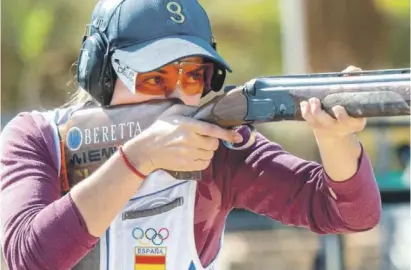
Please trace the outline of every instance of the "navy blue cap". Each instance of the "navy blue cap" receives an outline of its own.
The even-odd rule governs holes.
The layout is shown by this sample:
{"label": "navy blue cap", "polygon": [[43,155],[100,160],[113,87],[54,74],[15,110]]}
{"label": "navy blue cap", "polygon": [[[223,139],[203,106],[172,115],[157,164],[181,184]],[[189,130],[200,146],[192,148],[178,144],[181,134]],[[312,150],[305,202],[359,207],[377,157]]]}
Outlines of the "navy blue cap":
{"label": "navy blue cap", "polygon": [[[213,38],[210,22],[207,14],[197,0],[101,0],[92,14],[92,23],[100,32],[104,31],[108,39],[110,46],[114,51],[112,58],[112,65],[117,66],[119,62],[123,66],[127,66],[137,72],[148,72],[185,57],[196,56],[204,57],[220,65],[231,73],[230,67],[212,46]],[[119,72],[115,69],[119,76],[123,77],[124,73]]]}

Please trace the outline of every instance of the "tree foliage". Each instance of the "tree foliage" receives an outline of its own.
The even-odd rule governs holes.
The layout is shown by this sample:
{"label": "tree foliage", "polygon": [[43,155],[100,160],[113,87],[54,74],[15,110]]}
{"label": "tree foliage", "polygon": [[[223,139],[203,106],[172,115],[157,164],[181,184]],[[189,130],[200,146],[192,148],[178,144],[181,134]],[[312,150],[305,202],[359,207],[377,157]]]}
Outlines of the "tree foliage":
{"label": "tree foliage", "polygon": [[[85,24],[89,22],[91,12],[97,0],[56,1],[52,0],[7,0],[2,2],[2,71],[2,118],[12,115],[20,111],[58,106],[65,102],[71,89],[69,83],[73,77],[73,64],[77,59]],[[357,65],[363,68],[393,68],[409,66],[410,55],[409,0],[306,0],[306,27],[308,39],[308,55],[310,72],[329,71],[339,71],[351,64]],[[214,34],[218,43],[218,50],[235,71],[227,76],[227,84],[240,84],[257,76],[282,74],[283,70],[283,62],[281,48],[282,39],[279,0],[239,0],[233,1],[208,0],[200,2],[209,14]],[[289,123],[281,124],[277,123],[259,128],[268,136],[280,142],[288,149],[296,151],[304,156],[304,150],[309,158],[313,158],[314,142],[304,125]],[[305,150],[301,148],[293,142],[305,136]]]}
{"label": "tree foliage", "polygon": [[[2,2],[2,16],[3,22],[2,33],[3,111],[12,112],[34,108],[55,106],[62,103],[67,97],[68,85],[72,77],[71,66],[77,59],[82,34],[96,0],[55,1],[51,0],[8,0]],[[309,40],[311,45],[309,52],[312,70],[337,70],[348,64],[357,64],[363,67],[377,68],[405,66],[409,66],[409,0],[391,0],[308,0],[307,2]],[[219,51],[231,65],[234,72],[228,75],[227,83],[239,84],[256,76],[281,74],[282,70],[280,6],[278,0],[248,0],[226,1],[208,0],[202,2],[210,17],[215,37],[217,38]]]}

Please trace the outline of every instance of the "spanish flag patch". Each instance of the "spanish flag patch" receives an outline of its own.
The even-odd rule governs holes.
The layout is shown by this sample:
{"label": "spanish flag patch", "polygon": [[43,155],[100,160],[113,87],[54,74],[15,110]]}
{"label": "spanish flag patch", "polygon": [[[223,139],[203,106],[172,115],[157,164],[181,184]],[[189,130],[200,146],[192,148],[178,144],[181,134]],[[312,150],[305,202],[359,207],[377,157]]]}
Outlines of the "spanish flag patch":
{"label": "spanish flag patch", "polygon": [[166,247],[136,247],[135,250],[135,270],[166,270]]}

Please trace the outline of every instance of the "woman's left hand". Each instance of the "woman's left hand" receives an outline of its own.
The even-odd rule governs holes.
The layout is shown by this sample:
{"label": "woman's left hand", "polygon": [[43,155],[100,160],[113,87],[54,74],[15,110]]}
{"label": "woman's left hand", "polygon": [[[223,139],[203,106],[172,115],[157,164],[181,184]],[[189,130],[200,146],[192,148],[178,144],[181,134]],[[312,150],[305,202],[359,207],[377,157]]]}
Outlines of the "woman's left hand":
{"label": "woman's left hand", "polygon": [[[300,102],[300,105],[302,116],[308,124],[314,130],[314,134],[317,138],[324,138],[337,139],[341,137],[345,137],[354,133],[362,131],[366,125],[366,118],[358,118],[350,117],[345,109],[341,106],[334,106],[332,109],[335,115],[336,119],[332,117],[321,108],[321,104],[319,98],[311,98],[307,101]],[[361,71],[361,69],[353,66],[346,68],[343,72]]]}

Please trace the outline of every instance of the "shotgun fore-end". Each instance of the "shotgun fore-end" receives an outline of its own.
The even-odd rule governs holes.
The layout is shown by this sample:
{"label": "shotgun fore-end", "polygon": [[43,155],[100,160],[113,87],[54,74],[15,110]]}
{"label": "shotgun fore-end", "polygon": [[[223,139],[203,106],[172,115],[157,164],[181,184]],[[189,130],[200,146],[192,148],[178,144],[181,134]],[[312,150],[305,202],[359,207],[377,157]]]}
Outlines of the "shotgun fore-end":
{"label": "shotgun fore-end", "polygon": [[409,115],[410,93],[410,69],[393,69],[391,70],[377,70],[349,73],[332,73],[259,77],[248,82],[244,85],[243,90],[247,105],[247,112],[244,120],[252,123],[271,122],[287,120],[293,120],[302,121],[300,106],[301,101],[307,101],[311,98],[318,98],[326,112],[335,118],[331,107],[339,105],[345,108],[351,117],[381,117]]}

